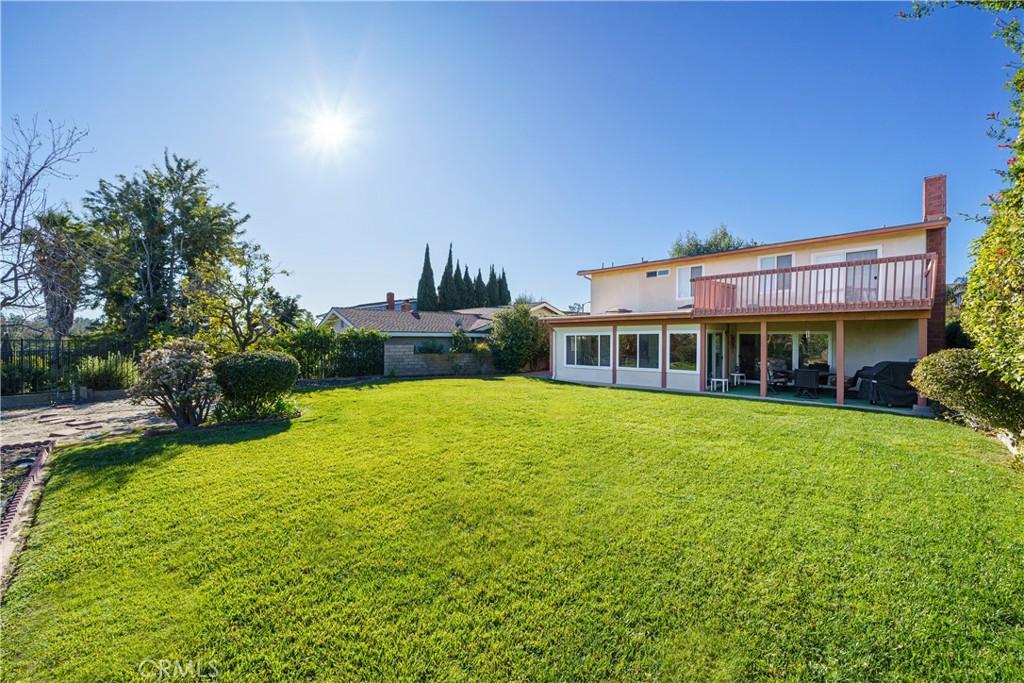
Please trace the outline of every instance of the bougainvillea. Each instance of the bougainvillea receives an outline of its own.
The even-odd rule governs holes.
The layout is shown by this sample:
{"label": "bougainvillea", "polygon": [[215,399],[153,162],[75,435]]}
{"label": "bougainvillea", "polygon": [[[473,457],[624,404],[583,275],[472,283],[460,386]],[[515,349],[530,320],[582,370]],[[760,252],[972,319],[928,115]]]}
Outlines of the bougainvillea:
{"label": "bougainvillea", "polygon": [[212,367],[212,360],[204,343],[189,339],[179,338],[171,341],[164,347],[145,352],[141,358],[138,383],[129,390],[129,396],[134,403],[153,403],[159,407],[162,414],[172,419],[180,429],[194,428],[202,423],[217,400],[220,393]]}

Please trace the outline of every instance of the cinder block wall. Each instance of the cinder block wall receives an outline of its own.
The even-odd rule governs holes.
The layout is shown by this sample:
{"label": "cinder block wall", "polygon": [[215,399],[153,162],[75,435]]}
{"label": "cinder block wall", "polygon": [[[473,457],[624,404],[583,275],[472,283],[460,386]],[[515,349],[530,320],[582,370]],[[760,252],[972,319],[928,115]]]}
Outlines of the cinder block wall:
{"label": "cinder block wall", "polygon": [[[474,353],[456,354],[446,353],[414,353],[415,343],[426,341],[439,341],[417,338],[390,338],[384,343],[384,374],[403,377],[420,376],[438,376],[490,374],[495,371],[489,355],[481,355]],[[442,342],[447,347],[447,342]]]}

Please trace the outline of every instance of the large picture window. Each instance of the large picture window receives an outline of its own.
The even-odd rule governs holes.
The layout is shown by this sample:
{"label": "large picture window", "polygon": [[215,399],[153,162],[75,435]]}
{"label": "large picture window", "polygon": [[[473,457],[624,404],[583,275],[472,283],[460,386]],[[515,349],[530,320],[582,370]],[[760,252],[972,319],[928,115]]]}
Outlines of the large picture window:
{"label": "large picture window", "polygon": [[677,371],[697,371],[697,333],[688,332],[684,333],[669,333],[669,369]]}
{"label": "large picture window", "polygon": [[619,343],[618,366],[624,368],[655,369],[660,368],[659,357],[659,341],[660,335],[656,333],[628,333],[619,335]]}
{"label": "large picture window", "polygon": [[566,365],[573,366],[598,367],[610,367],[611,339],[611,334],[583,334],[579,335],[566,335]]}
{"label": "large picture window", "polygon": [[825,333],[804,333],[799,336],[799,367],[803,368],[810,367],[823,367],[828,370],[829,365],[829,335]]}

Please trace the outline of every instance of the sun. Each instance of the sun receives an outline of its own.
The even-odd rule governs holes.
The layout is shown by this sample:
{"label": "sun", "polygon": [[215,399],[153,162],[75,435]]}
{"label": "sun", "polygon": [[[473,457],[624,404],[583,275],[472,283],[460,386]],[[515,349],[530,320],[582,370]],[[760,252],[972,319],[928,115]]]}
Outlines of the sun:
{"label": "sun", "polygon": [[354,131],[353,123],[338,110],[319,110],[310,118],[308,135],[311,146],[322,152],[332,152],[338,150],[352,139]]}

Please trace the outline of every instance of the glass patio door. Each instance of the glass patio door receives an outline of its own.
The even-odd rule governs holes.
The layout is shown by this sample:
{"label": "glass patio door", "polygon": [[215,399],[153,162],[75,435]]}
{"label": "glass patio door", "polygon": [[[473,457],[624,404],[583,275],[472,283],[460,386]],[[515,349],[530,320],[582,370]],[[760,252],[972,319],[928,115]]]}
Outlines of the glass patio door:
{"label": "glass patio door", "polygon": [[724,332],[708,332],[706,348],[707,350],[707,360],[708,378],[725,378],[724,361]]}
{"label": "glass patio door", "polygon": [[846,261],[854,263],[846,267],[846,302],[865,302],[878,300],[879,286],[879,264],[875,263],[858,265],[854,262],[878,258],[878,251],[874,249],[846,253]]}

